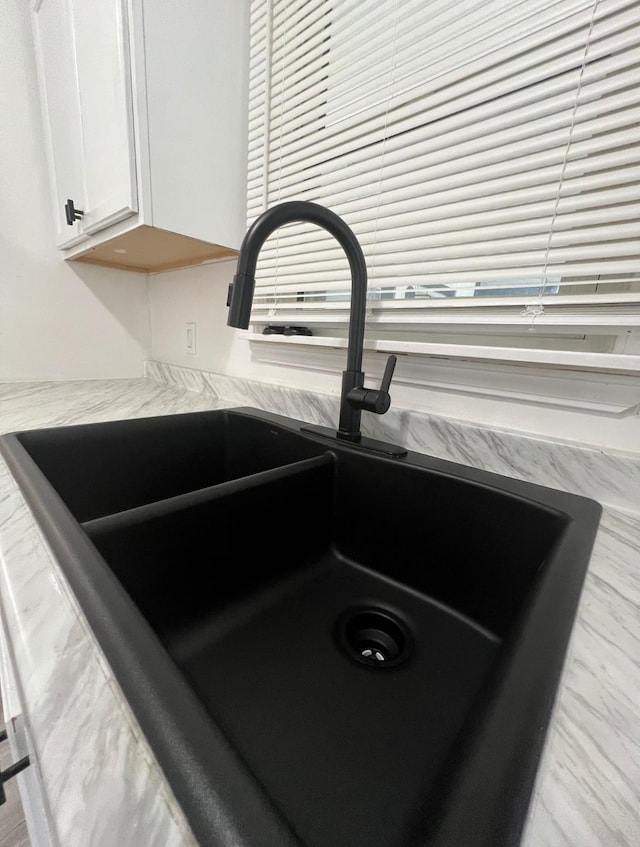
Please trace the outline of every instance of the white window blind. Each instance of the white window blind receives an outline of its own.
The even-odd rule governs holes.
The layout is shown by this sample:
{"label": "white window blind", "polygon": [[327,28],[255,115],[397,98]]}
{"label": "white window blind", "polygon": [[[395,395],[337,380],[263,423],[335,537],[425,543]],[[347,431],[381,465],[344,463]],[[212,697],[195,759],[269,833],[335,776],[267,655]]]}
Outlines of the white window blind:
{"label": "white window blind", "polygon": [[[624,334],[638,328],[640,316],[640,0],[346,0],[252,0],[251,31],[248,224],[267,208],[284,200],[312,200],[333,209],[353,229],[363,248],[369,273],[368,334],[378,338],[453,341],[492,331],[495,344],[610,351]],[[347,319],[350,294],[348,267],[340,247],[323,231],[306,223],[285,226],[268,239],[259,258],[252,319],[258,328],[267,323],[308,325],[319,335],[339,334]]]}

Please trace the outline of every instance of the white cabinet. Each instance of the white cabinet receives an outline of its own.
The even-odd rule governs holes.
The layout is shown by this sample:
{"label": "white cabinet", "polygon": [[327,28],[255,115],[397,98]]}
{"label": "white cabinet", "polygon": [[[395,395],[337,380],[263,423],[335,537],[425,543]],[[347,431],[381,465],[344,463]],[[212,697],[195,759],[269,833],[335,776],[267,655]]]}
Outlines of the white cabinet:
{"label": "white cabinet", "polygon": [[[41,0],[33,8],[33,24],[45,118],[45,124],[54,198],[54,212],[58,247],[69,247],[112,224],[137,212],[137,190],[126,0]],[[67,224],[65,206],[69,198],[83,214],[71,227]]]}
{"label": "white cabinet", "polygon": [[[147,272],[178,267],[236,254],[245,231],[249,4],[243,0],[60,0],[32,0],[32,21],[50,175],[56,242],[64,258]],[[70,199],[75,211],[69,225],[65,206]]]}
{"label": "white cabinet", "polygon": [[70,0],[71,16],[75,37],[75,60],[77,76],[82,137],[85,196],[84,215],[81,224],[84,234],[91,234],[137,211],[137,190],[132,105],[132,92],[128,43],[126,0]]}
{"label": "white cabinet", "polygon": [[[0,683],[1,705],[0,713],[3,714],[7,738],[3,743],[8,744],[11,751],[11,762],[16,763],[28,755],[30,764],[13,778],[18,785],[31,847],[59,847],[51,825],[45,792],[42,784],[37,757],[23,712],[20,696],[20,691],[2,610],[0,604]],[[2,828],[2,807],[0,807],[0,831]]]}
{"label": "white cabinet", "polygon": [[[36,53],[39,69],[40,92],[45,120],[45,133],[52,189],[55,198],[53,211],[56,228],[56,242],[58,246],[67,246],[84,239],[78,224],[69,229],[66,225],[64,206],[67,196],[77,198],[79,209],[84,201],[84,188],[82,170],[78,166],[82,159],[82,139],[79,103],[73,62],[61,59],[73,55],[72,31],[66,12],[66,0],[43,0],[33,12]],[[55,141],[55,156],[52,148]]]}

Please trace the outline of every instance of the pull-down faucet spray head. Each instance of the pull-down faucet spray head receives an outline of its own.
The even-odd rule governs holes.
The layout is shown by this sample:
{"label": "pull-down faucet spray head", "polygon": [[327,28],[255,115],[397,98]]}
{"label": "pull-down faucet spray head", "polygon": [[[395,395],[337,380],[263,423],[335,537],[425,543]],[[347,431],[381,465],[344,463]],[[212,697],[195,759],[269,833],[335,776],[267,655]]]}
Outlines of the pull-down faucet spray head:
{"label": "pull-down faucet spray head", "polygon": [[[256,219],[245,235],[241,246],[235,275],[229,290],[228,304],[229,308],[228,325],[246,329],[249,325],[255,285],[255,273],[259,253],[266,239],[280,226],[296,221],[307,222],[320,226],[333,235],[342,247],[347,257],[351,274],[351,296],[346,369],[343,373],[339,425],[334,437],[359,444],[363,442],[360,430],[361,413],[363,409],[379,414],[386,412],[391,404],[388,390],[395,363],[395,355],[389,358],[381,390],[365,388],[362,364],[366,310],[367,272],[364,256],[359,243],[353,232],[339,216],[321,205],[306,201],[288,201],[269,208]],[[400,448],[394,448],[396,455],[406,452]]]}

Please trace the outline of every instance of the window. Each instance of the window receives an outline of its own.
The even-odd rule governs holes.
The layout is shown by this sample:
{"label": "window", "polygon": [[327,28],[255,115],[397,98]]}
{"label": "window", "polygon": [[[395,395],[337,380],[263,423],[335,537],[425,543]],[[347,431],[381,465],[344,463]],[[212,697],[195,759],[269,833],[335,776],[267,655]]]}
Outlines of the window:
{"label": "window", "polygon": [[[634,0],[296,0],[252,0],[248,224],[267,207],[284,200],[308,199],[330,207],[351,226],[363,247],[369,274],[367,338],[380,349],[469,357],[481,349],[484,358],[555,362],[584,367],[637,370],[640,352],[640,2]],[[293,223],[270,236],[259,259],[252,322],[257,334],[268,324],[294,324],[312,327],[315,343],[329,344],[346,335],[350,294],[348,266],[339,246],[322,229]]]}

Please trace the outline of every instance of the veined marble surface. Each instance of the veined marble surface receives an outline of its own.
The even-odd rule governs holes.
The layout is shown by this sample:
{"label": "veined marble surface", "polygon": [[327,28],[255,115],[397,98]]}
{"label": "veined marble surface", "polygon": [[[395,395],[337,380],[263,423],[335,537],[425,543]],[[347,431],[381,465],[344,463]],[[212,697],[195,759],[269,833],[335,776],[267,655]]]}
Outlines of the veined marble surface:
{"label": "veined marble surface", "polygon": [[130,379],[31,383],[0,383],[0,433],[44,427],[61,426],[76,423],[94,423],[102,421],[215,409],[226,404],[214,396],[160,384],[149,379]]}
{"label": "veined marble surface", "polygon": [[605,508],[601,521],[566,659],[565,666],[542,758],[522,847],[638,847],[640,843],[640,518]]}
{"label": "veined marble surface", "polygon": [[[640,516],[610,507],[618,502],[627,510],[634,506],[630,487],[638,482],[638,460],[540,441],[527,446],[527,438],[454,424],[399,410],[386,427],[369,429],[370,434],[402,442],[413,449],[587,495],[606,503],[582,597],[522,843],[523,847],[638,847],[640,843]],[[48,797],[52,825],[61,847],[194,847],[193,836],[58,565],[4,463],[0,460],[0,603],[9,632],[25,710]],[[337,399],[150,363],[149,375],[156,379],[0,385],[0,432],[49,426],[247,405],[318,423],[336,425]]]}
{"label": "veined marble surface", "polygon": [[[372,437],[405,445],[408,449],[504,475],[590,497],[615,508],[640,513],[640,454],[609,453],[588,447],[526,436],[512,431],[503,431],[392,407],[384,416],[362,413],[362,432]],[[149,378],[168,385],[210,395],[224,401],[226,405],[252,406],[313,423],[336,427],[339,415],[339,397],[321,394],[149,361],[145,370]]]}

